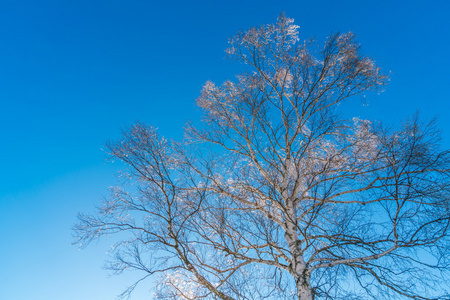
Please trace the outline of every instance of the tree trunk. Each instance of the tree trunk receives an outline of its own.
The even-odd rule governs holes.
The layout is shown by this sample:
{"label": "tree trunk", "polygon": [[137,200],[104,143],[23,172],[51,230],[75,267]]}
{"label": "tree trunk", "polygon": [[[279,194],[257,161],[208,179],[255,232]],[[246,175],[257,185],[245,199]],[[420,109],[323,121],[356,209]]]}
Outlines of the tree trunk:
{"label": "tree trunk", "polygon": [[[287,222],[285,232],[285,237],[288,244],[292,259],[292,274],[294,278],[296,283],[298,299],[301,300],[313,300],[314,298],[310,282],[310,275],[307,269],[307,267],[303,258],[303,254],[299,246],[300,242],[298,238],[297,229],[297,225],[293,222]],[[295,207],[291,207],[288,211],[291,220],[295,220],[296,213],[295,211]],[[290,201],[286,199],[286,203],[290,203]],[[285,199],[289,198],[285,195]]]}
{"label": "tree trunk", "polygon": [[306,274],[302,275],[296,279],[297,291],[298,299],[301,300],[313,300],[314,298],[313,292],[310,283],[310,276]]}

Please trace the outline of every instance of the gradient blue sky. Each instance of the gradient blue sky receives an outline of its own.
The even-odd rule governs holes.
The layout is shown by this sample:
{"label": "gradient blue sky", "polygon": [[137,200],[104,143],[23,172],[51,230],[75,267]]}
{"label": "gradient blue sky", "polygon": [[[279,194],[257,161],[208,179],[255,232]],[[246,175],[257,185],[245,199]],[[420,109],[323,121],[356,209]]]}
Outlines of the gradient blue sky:
{"label": "gradient blue sky", "polygon": [[[0,0],[0,258],[0,299],[17,300],[77,300],[84,299],[111,300],[137,277],[132,274],[112,277],[102,268],[108,243],[100,243],[81,251],[71,244],[71,227],[76,221],[77,212],[90,212],[109,186],[116,184],[114,176],[120,165],[107,163],[101,149],[104,141],[119,136],[121,128],[138,120],[157,126],[165,136],[181,137],[184,121],[200,117],[194,101],[206,79],[218,82],[233,78],[240,66],[223,58],[228,38],[240,30],[257,25],[275,22],[277,15],[283,10],[299,24],[301,37],[316,36],[319,41],[333,31],[352,31],[356,33],[365,53],[375,58],[386,72],[391,72],[391,83],[381,95],[367,95],[365,107],[359,97],[346,107],[346,114],[397,123],[419,109],[425,119],[439,115],[445,147],[450,147],[450,0],[397,1],[393,0],[363,1],[330,0],[302,1],[220,1],[82,0]],[[137,289],[131,300],[151,299],[148,282]]]}

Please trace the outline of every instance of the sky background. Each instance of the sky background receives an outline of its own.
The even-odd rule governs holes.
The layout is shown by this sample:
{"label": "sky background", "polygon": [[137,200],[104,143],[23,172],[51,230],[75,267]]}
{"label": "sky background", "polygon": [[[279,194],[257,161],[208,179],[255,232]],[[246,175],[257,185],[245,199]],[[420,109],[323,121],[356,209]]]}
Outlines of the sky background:
{"label": "sky background", "polygon": [[[72,228],[78,212],[92,212],[109,187],[116,184],[115,176],[121,165],[108,163],[102,148],[105,141],[119,137],[122,129],[138,120],[156,126],[163,135],[174,138],[181,138],[185,121],[199,119],[200,115],[194,102],[206,80],[220,83],[235,76],[242,66],[225,59],[228,38],[250,27],[275,22],[278,14],[283,11],[300,26],[300,38],[316,37],[320,42],[332,32],[354,31],[362,45],[363,52],[376,60],[386,73],[391,73],[391,81],[382,95],[369,94],[364,101],[357,97],[343,107],[345,115],[397,123],[419,110],[425,120],[438,115],[445,148],[450,148],[450,1],[425,0],[329,1],[228,1],[76,0],[42,0],[38,1],[0,0],[0,299],[17,300],[112,300],[138,277],[133,273],[110,277],[111,273],[102,269],[110,241],[98,243],[82,250],[72,245]],[[149,280],[137,289],[131,300],[152,299]]]}

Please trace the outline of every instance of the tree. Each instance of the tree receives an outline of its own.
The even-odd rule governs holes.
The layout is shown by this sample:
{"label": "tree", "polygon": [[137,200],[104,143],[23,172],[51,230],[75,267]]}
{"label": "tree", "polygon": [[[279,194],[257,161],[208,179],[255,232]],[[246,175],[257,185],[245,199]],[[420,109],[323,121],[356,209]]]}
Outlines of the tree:
{"label": "tree", "polygon": [[[110,155],[127,165],[127,179],[121,187],[114,188],[96,215],[81,215],[75,230],[78,244],[86,244],[105,235],[119,235],[110,267],[119,273],[127,269],[141,270],[145,277],[157,277],[156,297],[167,299],[345,299],[448,299],[445,283],[448,275],[450,207],[449,202],[450,153],[440,149],[440,138],[435,122],[422,123],[416,115],[394,130],[381,124],[356,118],[348,120],[339,115],[339,104],[347,98],[369,91],[379,91],[388,81],[372,59],[363,56],[352,33],[331,35],[320,49],[313,40],[299,41],[297,25],[281,14],[276,24],[253,28],[234,37],[227,52],[230,57],[246,64],[250,71],[237,77],[237,82],[228,81],[219,87],[207,81],[197,102],[204,114],[201,126],[187,125],[185,140],[173,141],[159,136],[155,129],[139,123],[125,130],[121,140],[107,143]],[[134,285],[123,294],[132,292]]]}

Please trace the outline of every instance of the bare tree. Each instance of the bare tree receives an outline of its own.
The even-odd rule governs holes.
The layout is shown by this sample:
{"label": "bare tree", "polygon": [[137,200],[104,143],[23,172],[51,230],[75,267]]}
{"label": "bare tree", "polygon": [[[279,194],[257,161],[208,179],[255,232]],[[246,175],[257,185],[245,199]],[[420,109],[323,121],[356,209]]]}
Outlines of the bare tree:
{"label": "bare tree", "polygon": [[[333,34],[320,49],[313,40],[300,41],[293,20],[281,15],[276,24],[253,28],[234,37],[227,52],[230,57],[248,65],[249,72],[238,76],[236,82],[227,81],[219,87],[207,81],[197,102],[204,112],[203,125],[187,127],[185,140],[178,142],[161,138],[153,128],[138,123],[124,131],[121,141],[107,143],[109,152],[128,166],[128,179],[121,187],[113,189],[96,216],[81,215],[75,230],[78,243],[86,244],[105,235],[119,235],[110,267],[119,273],[126,269],[135,269],[159,279],[155,294],[158,298],[179,299],[369,299],[448,299],[446,280],[449,270],[449,226],[450,222],[449,187],[449,151],[439,150],[440,138],[434,121],[423,125],[416,115],[397,129],[357,118],[346,120],[338,115],[339,103],[352,96],[384,87],[387,80],[373,60],[362,55],[353,34]],[[134,284],[124,295],[132,291]]]}

